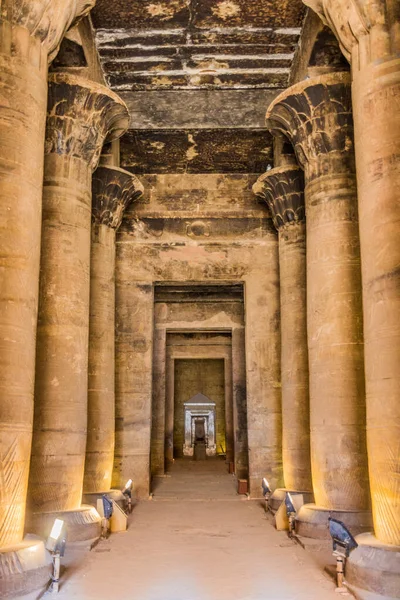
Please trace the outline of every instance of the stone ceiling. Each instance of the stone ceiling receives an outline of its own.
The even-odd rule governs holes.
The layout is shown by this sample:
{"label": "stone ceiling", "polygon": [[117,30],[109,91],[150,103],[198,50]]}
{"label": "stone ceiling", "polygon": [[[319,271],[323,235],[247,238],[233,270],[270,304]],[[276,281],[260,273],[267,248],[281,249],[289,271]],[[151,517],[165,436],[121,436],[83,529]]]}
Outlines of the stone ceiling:
{"label": "stone ceiling", "polygon": [[265,128],[265,114],[267,106],[280,91],[288,86],[290,70],[298,43],[305,10],[302,0],[97,0],[92,18],[96,33],[96,42],[107,83],[127,102],[131,117],[131,128],[121,140],[121,165],[134,173],[262,173],[273,161],[272,137]]}
{"label": "stone ceiling", "polygon": [[167,89],[203,89],[283,88],[287,86],[290,69],[304,14],[304,7],[301,0],[99,0],[92,14],[94,25],[97,31],[97,44],[108,82],[115,91]]}

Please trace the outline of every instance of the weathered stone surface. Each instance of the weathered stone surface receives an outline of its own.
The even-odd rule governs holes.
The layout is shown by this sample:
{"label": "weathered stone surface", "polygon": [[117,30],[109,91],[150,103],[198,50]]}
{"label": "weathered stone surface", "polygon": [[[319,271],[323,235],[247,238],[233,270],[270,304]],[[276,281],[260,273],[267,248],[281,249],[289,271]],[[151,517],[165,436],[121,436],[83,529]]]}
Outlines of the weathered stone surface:
{"label": "weathered stone surface", "polygon": [[117,90],[196,88],[244,88],[255,87],[266,88],[283,86],[287,84],[294,47],[297,41],[304,11],[300,1],[263,4],[257,1],[229,0],[201,2],[175,0],[171,2],[134,2],[127,6],[112,7],[104,1],[98,2],[94,13],[94,21],[98,34],[98,46],[108,81]]}
{"label": "weathered stone surface", "polygon": [[[253,496],[261,495],[260,479],[271,471],[271,481],[281,482],[280,395],[280,361],[279,298],[277,237],[266,209],[258,204],[251,191],[254,176],[240,174],[170,175],[144,176],[145,194],[126,214],[117,236],[117,407],[120,447],[116,461],[116,482],[135,473],[138,487],[143,495],[149,491],[150,412],[149,408],[152,384],[151,370],[152,358],[150,345],[153,317],[153,282],[194,282],[212,285],[245,282],[248,298],[246,325],[249,335],[245,362],[241,351],[244,335],[233,335],[233,346],[238,345],[233,357],[233,393],[240,408],[235,418],[236,454],[235,458],[237,473],[247,474],[247,441],[243,430],[247,431],[246,404],[247,396],[250,483]],[[201,327],[202,320],[200,307],[192,318],[193,327]],[[208,327],[219,327],[221,322],[218,313],[209,321]],[[169,326],[173,329],[180,326],[179,310]],[[243,384],[247,372],[248,390]],[[246,219],[253,219],[251,228]],[[141,315],[140,324],[134,315]]]}
{"label": "weathered stone surface", "polygon": [[90,296],[88,394],[88,424],[84,484],[84,492],[101,493],[110,490],[114,458],[115,434],[115,249],[115,232],[121,222],[124,211],[128,205],[142,195],[143,187],[136,177],[121,169],[114,167],[100,166],[94,173],[92,179],[92,218],[90,268]]}
{"label": "weathered stone surface", "polygon": [[[91,177],[105,139],[119,135],[128,121],[126,108],[116,95],[102,86],[70,75],[57,73],[50,76],[44,184],[39,315],[38,323],[34,429],[30,475],[29,500],[31,512],[38,513],[79,509],[81,501],[86,444],[90,261]],[[31,523],[39,523],[33,514]]]}
{"label": "weathered stone surface", "polygon": [[259,129],[201,129],[197,130],[135,130],[130,130],[121,140],[121,163],[123,167],[136,174],[167,173],[258,173],[264,172],[268,164],[272,163],[272,138],[268,131]]}
{"label": "weathered stone surface", "polygon": [[367,463],[365,441],[365,405],[360,261],[355,172],[353,152],[349,74],[332,74],[301,82],[290,88],[274,101],[266,113],[271,129],[285,133],[293,143],[298,160],[305,170],[305,197],[307,221],[307,314],[310,381],[310,411],[312,476],[316,505],[324,508],[357,511],[367,510],[369,501]]}
{"label": "weathered stone surface", "polygon": [[149,91],[121,92],[120,95],[128,107],[131,119],[130,128],[134,130],[141,129],[160,130],[164,129],[171,130],[182,129],[187,130],[221,128],[235,129],[242,128],[252,130],[258,128],[265,129],[265,105],[270,103],[282,90],[247,90],[178,90],[168,93],[158,90]]}
{"label": "weathered stone surface", "polygon": [[282,449],[284,482],[288,490],[312,491],[310,444],[309,387],[306,304],[306,238],[303,172],[297,167],[284,166],[272,170],[261,176],[253,187],[254,193],[267,202],[279,235],[280,302],[281,306],[281,370],[282,392]]}
{"label": "weathered stone surface", "polygon": [[58,52],[59,46],[64,34],[74,22],[77,19],[88,13],[93,7],[96,0],[49,0],[39,0],[33,3],[29,0],[4,0],[2,4],[2,19],[7,22],[20,27],[26,28],[30,35],[34,36],[44,47],[50,63]]}
{"label": "weathered stone surface", "polygon": [[397,191],[400,186],[400,112],[397,107],[400,96],[400,8],[398,3],[381,0],[375,2],[316,0],[306,1],[333,30],[352,65],[352,98],[353,102],[362,270],[367,412],[367,441],[374,527],[377,538],[384,543],[400,545],[400,514],[398,478],[400,455],[398,448],[400,433],[400,411],[398,399],[400,392],[400,378],[398,366],[400,359],[400,326],[398,316],[400,311],[399,270],[400,255],[398,225],[400,218],[400,205]]}
{"label": "weathered stone surface", "polygon": [[117,230],[122,221],[123,215],[128,205],[143,196],[144,188],[140,181],[132,174],[122,169],[115,167],[99,166],[94,173],[92,179],[92,210],[93,222],[98,225],[104,225]]}
{"label": "weathered stone surface", "polygon": [[303,222],[305,218],[304,191],[304,176],[302,170],[297,167],[289,168],[284,167],[271,170],[261,176],[253,186],[253,193],[267,203],[272,215],[273,221],[277,230],[284,226]]}
{"label": "weathered stone surface", "polygon": [[0,443],[2,492],[0,500],[0,546],[21,542],[23,534],[33,415],[33,392],[40,250],[43,161],[47,95],[47,64],[56,52],[62,36],[71,23],[91,6],[93,2],[43,1],[7,0],[1,4],[0,42],[0,216],[1,251],[0,270],[0,364],[2,373],[0,387]]}

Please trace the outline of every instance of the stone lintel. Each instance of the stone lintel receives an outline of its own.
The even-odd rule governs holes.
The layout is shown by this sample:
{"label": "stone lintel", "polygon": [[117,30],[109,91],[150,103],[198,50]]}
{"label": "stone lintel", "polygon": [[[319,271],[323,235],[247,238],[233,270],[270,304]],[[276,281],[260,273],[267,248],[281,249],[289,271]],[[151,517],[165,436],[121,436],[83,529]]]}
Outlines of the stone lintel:
{"label": "stone lintel", "polygon": [[49,75],[49,92],[45,150],[45,154],[69,155],[87,162],[93,171],[97,165],[104,142],[118,138],[125,132],[129,124],[129,115],[125,104],[116,94],[106,87],[72,74],[59,72]]}
{"label": "stone lintel", "polygon": [[144,188],[141,182],[131,173],[117,167],[103,166],[99,166],[93,175],[92,182],[92,219],[95,224],[103,224],[111,228],[116,229],[120,226],[124,212],[128,205],[143,195]]}
{"label": "stone lintel", "polygon": [[291,167],[285,166],[270,170],[261,176],[253,186],[253,191],[255,195],[266,202],[271,212],[274,224],[277,229],[305,221],[304,188],[304,175],[302,169],[295,166]]}
{"label": "stone lintel", "polygon": [[350,78],[350,74],[346,72],[336,72],[323,75],[297,83],[286,90],[275,99],[268,109],[266,116],[267,126],[273,134],[283,133],[293,144],[298,162],[306,172],[308,180],[320,176],[328,174],[335,170],[339,164],[340,171],[354,172],[353,133],[352,106]]}

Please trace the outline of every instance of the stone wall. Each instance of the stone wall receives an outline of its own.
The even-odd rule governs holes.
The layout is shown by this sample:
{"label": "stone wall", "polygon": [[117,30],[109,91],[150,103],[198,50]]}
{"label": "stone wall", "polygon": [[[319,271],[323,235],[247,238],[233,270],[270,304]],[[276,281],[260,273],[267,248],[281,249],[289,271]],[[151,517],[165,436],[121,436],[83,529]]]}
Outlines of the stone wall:
{"label": "stone wall", "polygon": [[[267,210],[252,196],[251,187],[257,176],[252,174],[180,173],[140,176],[147,192],[127,213],[117,237],[117,270],[116,274],[117,316],[117,450],[114,478],[116,484],[128,476],[136,479],[139,495],[146,495],[150,487],[150,451],[152,376],[152,349],[154,314],[153,289],[155,282],[174,283],[224,284],[241,282],[245,285],[246,364],[250,480],[253,493],[259,495],[261,475],[271,471],[271,479],[278,484],[281,477],[280,439],[279,300],[279,284],[277,235]],[[221,327],[220,311],[208,322],[208,327]],[[202,316],[193,316],[192,326],[194,330],[202,327]],[[232,386],[243,396],[243,387],[237,379]],[[242,429],[247,416],[240,416]],[[178,314],[175,323],[180,321]]]}

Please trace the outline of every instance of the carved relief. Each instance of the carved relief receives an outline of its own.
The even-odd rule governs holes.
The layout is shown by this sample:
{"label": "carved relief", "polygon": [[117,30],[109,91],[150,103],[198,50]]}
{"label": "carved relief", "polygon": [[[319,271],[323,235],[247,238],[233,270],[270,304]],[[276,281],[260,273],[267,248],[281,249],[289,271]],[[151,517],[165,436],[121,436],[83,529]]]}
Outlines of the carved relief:
{"label": "carved relief", "polygon": [[277,229],[305,221],[304,186],[304,178],[303,171],[297,167],[289,167],[285,166],[271,170],[261,176],[253,186],[253,191],[256,196],[266,202],[271,212],[274,224]]}
{"label": "carved relief", "polygon": [[129,124],[129,115],[126,106],[118,96],[106,87],[71,74],[61,73],[53,73],[49,78],[48,114],[46,132],[45,153],[52,153],[68,155],[84,160],[94,169],[98,162],[104,141],[110,141],[119,137],[125,132]]}
{"label": "carved relief", "polygon": [[80,18],[88,14],[95,4],[97,0],[4,0],[1,5],[1,18],[12,23],[28,29],[32,35],[39,39],[46,48],[49,58],[50,63],[58,51],[59,45],[66,31]]}
{"label": "carved relief", "polygon": [[400,48],[400,36],[390,35],[400,21],[400,8],[388,0],[303,0],[303,2],[317,13],[324,23],[330,27],[339,41],[342,51],[348,60],[350,61],[353,47],[375,28],[376,34],[374,47],[382,56],[385,54],[399,52]]}
{"label": "carved relief", "polygon": [[129,204],[143,195],[144,188],[138,178],[125,170],[115,167],[101,166],[93,173],[92,184],[92,218],[95,223],[106,225],[114,229],[118,229],[122,221],[123,214]]}
{"label": "carved relief", "polygon": [[195,221],[186,223],[186,235],[190,237],[210,237],[210,232],[211,222],[207,222],[200,220]]}
{"label": "carved relief", "polygon": [[290,139],[295,149],[298,162],[306,170],[308,180],[332,172],[335,168],[337,158],[340,163],[342,172],[345,165],[350,173],[354,171],[353,132],[352,105],[349,73],[332,73],[301,82],[289,88],[279,95],[271,104],[266,115],[267,125],[273,134],[282,133]]}

